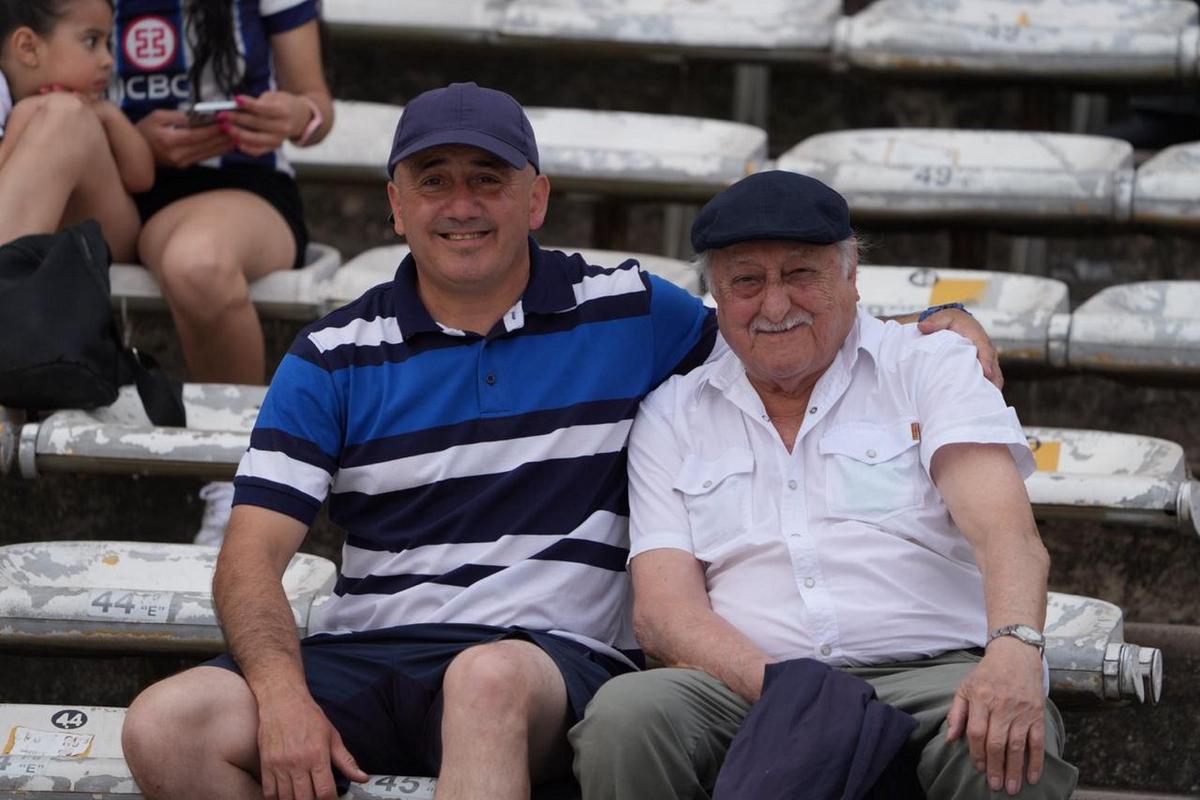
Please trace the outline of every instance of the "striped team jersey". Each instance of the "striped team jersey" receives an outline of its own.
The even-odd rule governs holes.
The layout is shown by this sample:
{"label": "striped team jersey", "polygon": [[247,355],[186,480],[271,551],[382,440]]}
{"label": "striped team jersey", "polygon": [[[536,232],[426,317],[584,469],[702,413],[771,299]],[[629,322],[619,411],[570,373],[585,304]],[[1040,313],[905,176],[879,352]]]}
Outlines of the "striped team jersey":
{"label": "striped team jersey", "polygon": [[336,589],[309,632],[349,632],[420,623],[473,623],[553,631],[609,653],[637,651],[629,615],[626,442],[641,399],[668,377],[698,365],[713,353],[717,339],[715,317],[693,296],[628,261],[611,270],[590,265],[580,257],[542,249],[530,239],[531,278],[523,296],[485,337],[446,328],[433,320],[417,296],[412,255],[401,263],[394,279],[303,330],[275,374],[235,481],[235,502],[266,507],[310,524],[327,495],[330,519],[347,533]]}
{"label": "striped team jersey", "polygon": [[11,111],[14,104],[6,77],[2,71],[0,71],[0,139],[3,139],[7,119]]}
{"label": "striped team jersey", "polygon": [[[189,39],[188,8],[195,2],[227,2],[233,5],[234,35],[241,62],[241,78],[233,93],[255,96],[277,88],[270,48],[270,37],[296,28],[318,17],[317,0],[116,0],[115,56],[116,60],[111,97],[135,123],[155,109],[184,109],[193,101],[188,72],[193,60],[193,43]],[[255,164],[274,168],[292,174],[280,151],[258,157],[233,152],[204,164],[213,167],[231,164]],[[206,69],[197,97],[203,101],[231,99],[217,88],[211,69]]]}

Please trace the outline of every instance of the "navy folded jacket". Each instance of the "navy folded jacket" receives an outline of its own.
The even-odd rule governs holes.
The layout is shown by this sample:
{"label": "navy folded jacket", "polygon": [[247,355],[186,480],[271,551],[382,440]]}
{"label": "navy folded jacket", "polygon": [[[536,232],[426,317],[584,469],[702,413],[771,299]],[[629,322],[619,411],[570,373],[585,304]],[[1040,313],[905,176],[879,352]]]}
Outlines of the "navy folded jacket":
{"label": "navy folded jacket", "polygon": [[857,800],[864,798],[898,800],[923,797],[915,781],[915,766],[902,757],[901,750],[917,723],[911,716],[879,700],[868,682],[812,659],[799,659],[766,666],[763,695],[747,716],[732,743],[715,787],[714,800]]}

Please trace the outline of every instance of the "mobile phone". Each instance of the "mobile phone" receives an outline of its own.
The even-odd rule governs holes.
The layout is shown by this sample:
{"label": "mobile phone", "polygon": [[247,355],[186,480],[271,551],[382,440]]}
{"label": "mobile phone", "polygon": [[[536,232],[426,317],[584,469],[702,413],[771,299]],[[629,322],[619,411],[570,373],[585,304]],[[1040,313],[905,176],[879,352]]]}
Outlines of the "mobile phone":
{"label": "mobile phone", "polygon": [[187,109],[188,127],[201,127],[216,124],[218,113],[224,111],[233,111],[239,107],[236,101],[230,100],[210,101],[194,103]]}

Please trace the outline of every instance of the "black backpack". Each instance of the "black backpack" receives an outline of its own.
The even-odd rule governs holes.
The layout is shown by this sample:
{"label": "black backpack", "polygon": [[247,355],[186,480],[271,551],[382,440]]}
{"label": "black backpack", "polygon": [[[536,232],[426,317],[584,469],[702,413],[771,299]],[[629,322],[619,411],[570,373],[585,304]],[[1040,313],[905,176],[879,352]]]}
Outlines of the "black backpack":
{"label": "black backpack", "polygon": [[135,382],[148,416],[155,425],[182,426],[186,424],[179,383],[168,379],[150,357],[125,347],[112,313],[108,269],[112,258],[97,222],[89,220],[55,234],[25,236],[0,246],[0,405],[33,411],[73,408],[87,409],[114,403],[121,385]]}

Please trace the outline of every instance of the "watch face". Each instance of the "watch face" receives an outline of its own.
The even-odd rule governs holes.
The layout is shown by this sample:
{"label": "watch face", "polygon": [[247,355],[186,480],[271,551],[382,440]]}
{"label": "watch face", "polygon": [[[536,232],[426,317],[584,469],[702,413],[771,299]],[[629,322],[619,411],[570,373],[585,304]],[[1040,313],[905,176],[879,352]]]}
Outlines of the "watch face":
{"label": "watch face", "polygon": [[1020,639],[1028,643],[1040,645],[1044,643],[1044,636],[1032,627],[1027,625],[1018,625],[1013,628],[1013,633]]}

